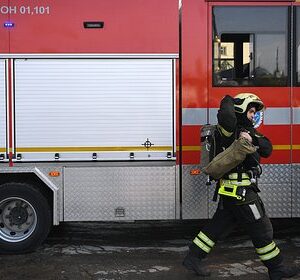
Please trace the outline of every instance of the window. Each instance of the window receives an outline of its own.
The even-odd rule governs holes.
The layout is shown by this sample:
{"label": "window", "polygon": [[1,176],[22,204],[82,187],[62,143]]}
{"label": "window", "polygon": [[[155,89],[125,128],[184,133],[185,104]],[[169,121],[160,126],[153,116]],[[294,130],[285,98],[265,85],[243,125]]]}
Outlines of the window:
{"label": "window", "polygon": [[227,56],[227,46],[222,45],[224,46],[222,46],[221,44],[220,50],[220,54],[226,56]]}
{"label": "window", "polygon": [[287,57],[288,37],[288,7],[213,7],[213,82],[214,86],[287,86],[288,76],[288,61]]}

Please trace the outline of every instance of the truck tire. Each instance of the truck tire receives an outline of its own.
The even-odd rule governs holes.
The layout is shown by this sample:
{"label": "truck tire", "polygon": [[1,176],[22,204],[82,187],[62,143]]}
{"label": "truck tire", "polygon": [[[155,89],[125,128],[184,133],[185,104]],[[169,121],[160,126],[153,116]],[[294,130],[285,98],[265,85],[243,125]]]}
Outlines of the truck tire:
{"label": "truck tire", "polygon": [[44,241],[48,234],[51,226],[52,216],[50,207],[46,198],[33,186],[26,183],[6,183],[1,185],[0,186],[0,253],[10,254],[11,253],[24,253],[33,251]]}

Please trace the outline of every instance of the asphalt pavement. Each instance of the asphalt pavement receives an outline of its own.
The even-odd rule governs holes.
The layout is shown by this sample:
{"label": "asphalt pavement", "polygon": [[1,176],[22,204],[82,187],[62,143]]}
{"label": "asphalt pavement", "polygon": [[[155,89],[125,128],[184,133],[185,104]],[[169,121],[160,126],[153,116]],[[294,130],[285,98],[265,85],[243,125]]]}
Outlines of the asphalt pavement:
{"label": "asphalt pavement", "polygon": [[[53,229],[44,244],[33,253],[16,255],[0,255],[0,279],[23,279],[59,280],[66,279],[121,280],[152,279],[174,280],[193,279],[257,279],[268,279],[266,268],[260,262],[251,243],[242,230],[238,229],[217,244],[205,262],[212,271],[211,277],[202,278],[187,270],[182,265],[182,261],[188,249],[188,245],[206,221],[186,221],[184,222],[135,222],[129,223],[65,223]],[[275,240],[283,253],[287,264],[296,264],[300,266],[300,219],[278,219],[273,221],[275,232]],[[291,279],[300,279],[300,275]]]}

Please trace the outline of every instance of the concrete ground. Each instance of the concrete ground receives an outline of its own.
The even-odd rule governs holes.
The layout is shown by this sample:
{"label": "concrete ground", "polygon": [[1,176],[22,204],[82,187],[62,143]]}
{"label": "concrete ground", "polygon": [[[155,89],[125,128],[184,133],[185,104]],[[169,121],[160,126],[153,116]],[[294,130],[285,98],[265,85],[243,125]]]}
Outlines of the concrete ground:
{"label": "concrete ground", "polygon": [[[184,269],[181,263],[187,251],[189,243],[199,231],[205,221],[190,221],[188,222],[166,223],[106,223],[67,223],[53,229],[45,243],[35,252],[23,255],[0,255],[0,279],[39,279],[43,280],[82,279],[104,280],[121,279],[127,280],[146,279],[180,280],[187,279],[257,279],[268,279],[265,267],[260,263],[251,243],[241,230],[236,230],[224,240],[219,242],[205,262],[213,272],[211,276],[206,278],[201,278]],[[273,220],[275,231],[275,239],[285,257],[287,263],[300,265],[300,219],[286,220]],[[300,275],[293,279],[300,279]]]}

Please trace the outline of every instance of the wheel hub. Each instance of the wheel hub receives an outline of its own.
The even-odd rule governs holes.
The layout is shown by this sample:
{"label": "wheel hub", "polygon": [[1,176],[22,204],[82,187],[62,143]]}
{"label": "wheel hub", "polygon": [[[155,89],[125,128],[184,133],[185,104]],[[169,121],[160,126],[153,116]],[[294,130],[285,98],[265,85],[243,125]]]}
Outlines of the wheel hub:
{"label": "wheel hub", "polygon": [[37,221],[37,217],[34,209],[31,204],[27,201],[20,198],[9,198],[0,202],[0,237],[5,240],[11,242],[18,242],[23,240],[27,238],[32,233],[35,228]]}
{"label": "wheel hub", "polygon": [[14,207],[11,211],[10,215],[9,216],[9,221],[14,225],[21,225],[27,221],[28,215],[28,214],[25,208],[21,207]]}

